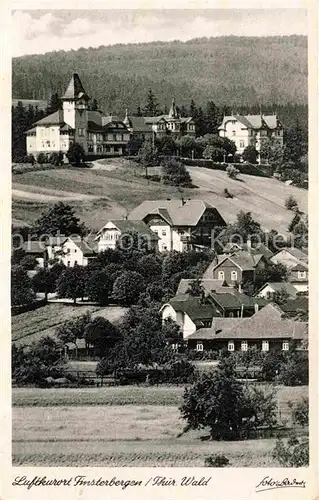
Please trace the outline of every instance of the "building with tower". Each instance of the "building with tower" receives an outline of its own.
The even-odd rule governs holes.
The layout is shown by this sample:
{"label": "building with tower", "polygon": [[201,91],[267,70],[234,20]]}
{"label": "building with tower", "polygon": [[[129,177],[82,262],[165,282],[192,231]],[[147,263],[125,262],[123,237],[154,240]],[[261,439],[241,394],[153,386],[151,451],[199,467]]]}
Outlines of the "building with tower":
{"label": "building with tower", "polygon": [[160,138],[167,134],[171,134],[174,139],[177,139],[184,135],[195,136],[196,130],[195,123],[192,117],[181,117],[180,115],[174,99],[173,100],[168,115],[163,115],[151,117],[141,116],[130,116],[127,109],[123,122],[126,126],[132,136],[143,139],[154,136]]}
{"label": "building with tower", "polygon": [[130,138],[130,134],[124,123],[117,117],[112,115],[106,116],[100,111],[89,111],[88,104],[90,98],[84,89],[78,74],[74,73],[62,98],[62,108],[38,121],[26,133],[27,153],[37,157],[41,152],[49,156],[55,152],[62,152],[65,156],[71,144],[75,142],[81,144],[88,156],[122,155]]}

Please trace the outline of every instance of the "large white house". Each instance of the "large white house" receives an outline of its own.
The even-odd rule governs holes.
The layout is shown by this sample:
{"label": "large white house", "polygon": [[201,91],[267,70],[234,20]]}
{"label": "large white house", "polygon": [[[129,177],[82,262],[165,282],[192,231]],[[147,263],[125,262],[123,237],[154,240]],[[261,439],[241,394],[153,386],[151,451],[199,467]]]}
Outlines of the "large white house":
{"label": "large white house", "polygon": [[[125,220],[116,220],[108,221],[98,233],[95,239],[97,243],[98,253],[108,249],[115,249],[117,244],[124,235],[130,236],[133,232],[138,234],[138,244],[140,244],[141,248],[146,244],[149,249],[157,250],[159,246],[157,246],[159,238],[143,221],[132,221],[123,219]],[[131,243],[128,241],[123,241],[123,246]]]}
{"label": "large white house", "polygon": [[126,146],[130,138],[130,134],[125,125],[120,119],[114,116],[106,116],[100,111],[92,111],[88,109],[88,102],[90,98],[84,89],[78,74],[74,73],[72,76],[66,91],[62,98],[63,108],[45,117],[33,124],[33,127],[26,132],[27,153],[36,157],[41,153],[48,155],[59,152],[66,153],[72,143],[76,142],[82,145],[87,155],[106,155],[123,154]]}
{"label": "large white house", "polygon": [[260,151],[263,141],[270,137],[272,138],[281,145],[283,145],[283,127],[277,116],[278,115],[260,115],[248,115],[244,116],[238,115],[224,116],[222,124],[219,127],[219,133],[220,137],[225,137],[235,142],[238,154],[242,154],[245,148],[250,145],[255,147],[257,151]]}
{"label": "large white house", "polygon": [[144,201],[129,214],[128,219],[132,221],[142,221],[147,224],[152,231],[158,235],[159,239],[158,244],[158,248],[160,252],[175,250],[179,252],[190,250],[199,249],[210,246],[212,231],[215,227],[225,226],[226,224],[224,220],[216,208],[208,203],[201,200],[183,200],[175,199],[167,200],[160,200]]}

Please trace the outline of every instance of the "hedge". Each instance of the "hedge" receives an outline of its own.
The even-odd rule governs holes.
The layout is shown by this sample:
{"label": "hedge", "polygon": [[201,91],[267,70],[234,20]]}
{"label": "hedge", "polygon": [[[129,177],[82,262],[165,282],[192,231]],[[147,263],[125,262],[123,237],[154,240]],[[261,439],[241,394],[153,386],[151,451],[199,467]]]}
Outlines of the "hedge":
{"label": "hedge", "polygon": [[41,299],[28,304],[19,305],[11,306],[11,315],[13,316],[21,314],[28,311],[34,310],[41,307],[45,306],[47,304],[47,300],[45,299]]}
{"label": "hedge", "polygon": [[[180,158],[184,165],[189,166],[194,166],[208,168],[210,169],[226,171],[227,166],[230,164],[226,163],[217,163],[212,160],[204,159],[198,159]],[[265,165],[255,165],[248,163],[230,163],[241,172],[239,173],[258,176],[265,177],[271,177],[263,169],[269,167]]]}

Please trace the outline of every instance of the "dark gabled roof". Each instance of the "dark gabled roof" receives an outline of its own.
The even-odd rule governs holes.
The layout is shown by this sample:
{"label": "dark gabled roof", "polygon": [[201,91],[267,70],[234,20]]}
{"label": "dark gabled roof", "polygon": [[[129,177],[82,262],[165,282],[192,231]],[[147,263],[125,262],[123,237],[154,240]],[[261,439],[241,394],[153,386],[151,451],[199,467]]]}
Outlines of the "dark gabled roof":
{"label": "dark gabled roof", "polygon": [[74,73],[71,78],[66,91],[63,97],[61,98],[64,100],[74,100],[80,98],[82,98],[89,99],[89,98],[84,89],[81,81],[78,74]]}
{"label": "dark gabled roof", "polygon": [[84,256],[89,256],[96,255],[98,252],[98,247],[97,242],[93,239],[83,239],[79,236],[80,237],[70,237],[66,239],[64,243],[68,241],[69,240],[73,242],[83,253]]}
{"label": "dark gabled roof", "polygon": [[278,119],[276,115],[265,115],[260,114],[256,115],[239,115],[225,116],[222,123],[218,129],[223,129],[227,121],[236,120],[242,124],[246,128],[258,130],[263,128],[275,129],[282,126]]}
{"label": "dark gabled roof", "polygon": [[28,254],[39,254],[43,255],[45,251],[46,247],[46,244],[42,241],[36,240],[34,241],[27,241],[23,243],[23,250]]}
{"label": "dark gabled roof", "polygon": [[[227,260],[231,261],[243,271],[253,271],[257,264],[256,259],[257,261],[257,256],[249,253],[249,252],[240,251],[229,255],[218,256],[218,263],[213,266],[211,270],[213,270],[221,266]],[[262,256],[258,259],[260,260]],[[209,270],[207,269],[205,273]]]}
{"label": "dark gabled roof", "polygon": [[199,298],[191,296],[187,294],[180,294],[182,295],[177,295],[170,300],[169,303],[177,312],[183,312],[187,314],[193,321],[198,321],[206,319],[211,319],[218,314],[215,307],[211,304],[202,304]]}
{"label": "dark gabled roof", "polygon": [[[209,279],[203,279],[202,281],[201,279],[201,284],[206,292],[209,292],[218,290],[222,287],[223,283],[223,280]],[[193,279],[181,279],[176,294],[184,294],[190,286],[193,281],[196,281]]]}
{"label": "dark gabled roof", "polygon": [[282,312],[280,308],[274,304],[269,304],[249,318],[231,318],[231,322],[229,318],[214,318],[212,324],[211,328],[200,329],[194,334],[190,335],[187,339],[208,339],[215,340],[219,339],[228,340],[238,340],[261,339],[269,340],[274,339],[284,339],[301,340],[307,337],[308,329],[308,323],[296,321],[281,318]]}
{"label": "dark gabled roof", "polygon": [[308,260],[308,256],[306,252],[302,251],[302,250],[295,247],[286,247],[281,249],[273,256],[275,257],[283,251],[285,251],[289,253],[296,258],[302,261],[306,261]]}
{"label": "dark gabled roof", "polygon": [[129,124],[133,129],[134,132],[140,132],[138,133],[148,132],[152,132],[151,124],[145,122],[145,121],[144,117],[133,116],[129,116],[128,119],[130,123]]}
{"label": "dark gabled roof", "polygon": [[150,124],[157,123],[160,121],[166,121],[164,115],[160,115],[162,116],[148,117],[143,117],[146,124]]}
{"label": "dark gabled roof", "polygon": [[262,306],[268,303],[265,299],[261,298],[254,297],[250,297],[234,289],[233,289],[227,293],[211,292],[209,296],[214,302],[224,309],[239,309],[243,306],[245,308],[254,309],[255,305]]}
{"label": "dark gabled roof", "polygon": [[63,125],[65,124],[63,114],[63,110],[60,110],[48,115],[34,123],[34,125]]}
{"label": "dark gabled roof", "polygon": [[308,265],[304,262],[299,262],[297,265],[291,268],[290,267],[290,272],[295,271],[308,271]]}
{"label": "dark gabled roof", "polygon": [[219,225],[223,225],[224,220],[215,207],[202,200],[190,199],[183,203],[178,199],[166,200],[147,200],[143,202],[129,214],[129,220],[144,220],[147,215],[154,214],[158,214],[163,216],[167,221],[171,220],[171,225],[178,226],[196,226],[207,208],[213,209],[216,214],[216,218],[220,220]]}

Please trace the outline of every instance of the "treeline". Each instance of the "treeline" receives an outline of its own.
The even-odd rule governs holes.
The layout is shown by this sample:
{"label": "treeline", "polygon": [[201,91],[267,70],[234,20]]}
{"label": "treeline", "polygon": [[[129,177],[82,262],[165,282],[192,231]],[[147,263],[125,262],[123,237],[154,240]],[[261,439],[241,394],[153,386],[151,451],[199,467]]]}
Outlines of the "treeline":
{"label": "treeline", "polygon": [[175,97],[181,106],[188,106],[192,99],[204,108],[206,101],[212,100],[220,106],[252,105],[284,105],[290,103],[307,104],[307,39],[303,35],[290,37],[269,37],[265,38],[231,37],[202,38],[185,42],[175,42],[121,45],[56,52],[13,59],[12,89],[14,98],[47,98],[56,91],[61,95],[65,92],[70,76],[75,70],[79,73],[84,86],[90,96],[95,97],[104,111],[122,115],[127,107],[131,113],[143,104],[144,97],[150,86],[160,97],[160,107],[170,106],[171,99]]}

